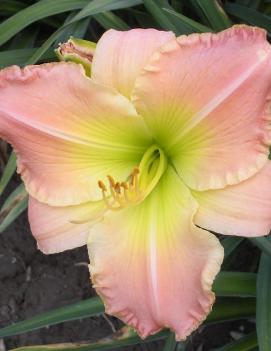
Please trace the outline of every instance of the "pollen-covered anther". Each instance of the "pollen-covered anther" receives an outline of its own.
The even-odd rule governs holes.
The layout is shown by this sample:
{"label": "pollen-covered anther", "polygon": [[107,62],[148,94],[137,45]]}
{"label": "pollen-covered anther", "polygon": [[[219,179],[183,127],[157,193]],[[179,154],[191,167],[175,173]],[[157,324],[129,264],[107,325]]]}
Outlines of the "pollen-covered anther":
{"label": "pollen-covered anther", "polygon": [[98,181],[98,185],[101,190],[105,192],[107,191],[107,189],[105,185],[102,181]]}
{"label": "pollen-covered anther", "polygon": [[139,168],[137,167],[135,167],[129,178],[130,180],[130,184],[132,187],[135,183],[138,177],[138,175],[140,172]]}
{"label": "pollen-covered anther", "polygon": [[116,194],[121,194],[121,186],[119,182],[118,181],[115,185],[114,189],[115,189]]}
{"label": "pollen-covered anther", "polygon": [[121,184],[121,188],[122,187],[126,190],[130,189],[129,188],[128,184],[126,182],[122,182]]}
{"label": "pollen-covered anther", "polygon": [[107,177],[109,185],[109,191],[107,194],[107,188],[103,182],[101,181],[98,182],[99,187],[102,191],[103,198],[108,208],[112,210],[118,210],[128,206],[132,204],[138,203],[141,199],[139,185],[139,175],[140,171],[138,167],[134,167],[133,171],[125,182],[116,182],[112,176],[108,175]]}
{"label": "pollen-covered anther", "polygon": [[115,182],[113,177],[109,175],[107,176],[110,186],[114,188],[116,183]]}

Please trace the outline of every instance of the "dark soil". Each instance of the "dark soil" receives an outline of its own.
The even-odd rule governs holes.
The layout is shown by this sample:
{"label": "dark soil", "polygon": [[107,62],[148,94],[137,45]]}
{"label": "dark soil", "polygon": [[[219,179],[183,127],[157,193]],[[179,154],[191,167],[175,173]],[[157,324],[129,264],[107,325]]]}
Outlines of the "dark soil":
{"label": "dark soil", "polygon": [[[33,316],[42,312],[76,302],[95,295],[95,291],[91,287],[89,281],[89,275],[87,266],[88,260],[87,252],[85,247],[58,254],[47,256],[37,250],[36,243],[29,230],[26,214],[20,218],[1,235],[0,242],[0,328]],[[122,325],[117,319],[110,317],[110,323],[105,317],[101,316],[77,321],[68,322],[17,336],[5,338],[4,345],[7,351],[20,346],[66,342],[93,341],[111,334],[112,330],[111,322],[117,330]],[[188,351],[209,351],[228,342],[239,335],[249,332],[253,327],[253,323],[243,322],[234,322],[199,328],[189,340]],[[156,342],[125,348],[126,351],[135,350],[161,350],[163,343]]]}

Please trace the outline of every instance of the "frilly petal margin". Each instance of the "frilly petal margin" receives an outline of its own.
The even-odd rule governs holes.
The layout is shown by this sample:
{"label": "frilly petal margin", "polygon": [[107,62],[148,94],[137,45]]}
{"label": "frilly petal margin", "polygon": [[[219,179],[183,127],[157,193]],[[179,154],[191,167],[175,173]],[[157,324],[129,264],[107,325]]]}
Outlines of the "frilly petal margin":
{"label": "frilly petal margin", "polygon": [[207,33],[181,36],[165,45],[153,55],[141,75],[137,78],[132,98],[138,112],[144,119],[153,136],[171,159],[181,178],[191,189],[200,190],[217,189],[236,184],[254,175],[264,166],[267,161],[271,139],[271,122],[270,103],[271,81],[271,47],[266,38],[266,32],[260,28],[238,25],[217,34]]}
{"label": "frilly petal margin", "polygon": [[194,223],[205,229],[226,235],[235,235],[249,237],[263,236],[269,234],[271,227],[271,161],[268,161],[262,170],[252,177],[236,185],[227,187],[223,189],[199,192],[193,191],[193,195],[198,202],[199,206],[194,218]]}
{"label": "frilly petal margin", "polygon": [[192,221],[197,205],[187,189],[170,167],[163,176],[154,192],[139,205],[116,213],[108,213],[102,222],[91,228],[88,243],[91,279],[94,287],[105,303],[106,312],[119,318],[136,330],[143,339],[165,327],[172,329],[176,334],[177,340],[184,340],[205,319],[212,307],[215,297],[211,289],[212,283],[220,268],[223,258],[223,249],[218,240],[215,236],[193,225]]}
{"label": "frilly petal margin", "polygon": [[126,98],[109,88],[95,83],[86,76],[82,67],[72,63],[53,63],[34,66],[28,66],[24,69],[14,66],[0,71],[0,136],[12,144],[18,156],[18,171],[25,183],[28,192],[39,201],[54,206],[76,205],[84,202],[101,200],[101,193],[97,182],[110,174],[117,179],[125,179],[129,174],[131,170],[139,161],[149,141],[144,123],[138,116],[133,106]]}
{"label": "frilly petal margin", "polygon": [[94,55],[92,65],[92,78],[99,83],[112,87],[125,96],[130,98],[131,92],[134,86],[135,79],[146,64],[153,53],[157,49],[165,43],[175,37],[172,32],[159,31],[154,29],[134,29],[127,31],[122,31],[110,30],[104,33],[100,40],[98,42]]}
{"label": "frilly petal margin", "polygon": [[38,248],[45,254],[49,254],[61,252],[65,250],[76,248],[86,244],[90,228],[101,219],[106,211],[104,201],[91,202],[79,205],[62,207],[54,207],[39,202],[32,197],[29,198],[28,214],[31,230],[33,235],[37,241]]}

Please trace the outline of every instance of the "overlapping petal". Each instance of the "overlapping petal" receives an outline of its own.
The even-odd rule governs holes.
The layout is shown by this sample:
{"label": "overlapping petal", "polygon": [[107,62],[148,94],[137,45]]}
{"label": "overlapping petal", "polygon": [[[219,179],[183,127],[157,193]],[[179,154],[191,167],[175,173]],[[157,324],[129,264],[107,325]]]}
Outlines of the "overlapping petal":
{"label": "overlapping petal", "polygon": [[153,29],[134,29],[132,30],[123,32],[114,30],[109,30],[102,36],[97,45],[92,64],[92,78],[96,80],[97,82],[111,86],[129,98],[136,78],[149,59],[153,52],[166,42],[172,39],[175,35],[171,32],[166,32]]}
{"label": "overlapping petal", "polygon": [[18,156],[18,168],[30,194],[41,202],[56,206],[73,205],[102,198],[96,182],[100,179],[104,179],[108,173],[119,179],[125,179],[135,165],[139,162],[142,153],[149,142],[145,127],[129,101],[121,95],[110,89],[95,83],[86,77],[81,66],[70,63],[60,63],[35,66],[29,66],[22,70],[16,66],[0,71],[0,136],[8,140],[14,147]]}
{"label": "overlapping petal", "polygon": [[267,235],[271,228],[271,160],[267,164],[259,173],[245,181],[233,186],[229,186],[223,189],[198,192],[192,192],[199,204],[199,208],[195,216],[194,220],[196,224],[206,229],[214,231],[223,234],[245,236],[258,236]]}
{"label": "overlapping petal", "polygon": [[193,331],[206,316],[210,310],[214,300],[214,295],[211,291],[212,282],[219,269],[223,256],[223,250],[215,236],[193,225],[192,218],[197,206],[186,187],[181,182],[173,170],[169,168],[152,194],[147,197],[141,204],[116,213],[108,213],[103,222],[91,228],[88,245],[90,260],[90,270],[93,284],[105,303],[107,313],[115,315],[134,328],[144,337],[156,332],[164,327],[168,327],[175,331],[178,339],[183,339]]}
{"label": "overlapping petal", "polygon": [[86,244],[90,228],[98,221],[101,220],[106,210],[105,208],[104,201],[89,202],[79,205],[60,207],[54,207],[39,202],[32,197],[29,200],[28,212],[29,220],[32,233],[37,241],[38,247],[44,254],[51,254],[82,246]]}
{"label": "overlapping petal", "polygon": [[229,184],[235,184],[250,177],[263,167],[267,159],[270,140],[270,98],[269,94],[271,85],[271,50],[264,30],[241,25],[216,34],[193,34],[189,36],[183,36],[166,44],[153,57],[136,82],[132,98],[138,111],[143,117],[158,143],[167,151],[180,175],[187,185],[197,190],[222,188]]}

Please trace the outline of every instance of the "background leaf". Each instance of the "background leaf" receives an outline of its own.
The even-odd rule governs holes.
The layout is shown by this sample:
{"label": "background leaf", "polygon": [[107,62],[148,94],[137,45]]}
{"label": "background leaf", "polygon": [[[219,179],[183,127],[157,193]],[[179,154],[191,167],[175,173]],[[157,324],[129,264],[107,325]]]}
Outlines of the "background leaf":
{"label": "background leaf", "polygon": [[0,211],[0,233],[2,233],[20,214],[25,211],[28,205],[28,193],[27,193],[23,184],[21,184],[11,193],[5,201]]}
{"label": "background leaf", "polygon": [[236,341],[234,341],[216,350],[217,351],[255,351],[255,349],[258,345],[257,335],[256,332],[254,332],[252,333],[247,335]]}
{"label": "background leaf", "polygon": [[224,11],[223,7],[215,0],[190,0],[190,2],[193,7],[202,20],[213,29],[216,31],[220,31],[229,27],[232,25],[232,22]]}
{"label": "background leaf", "polygon": [[267,255],[271,257],[271,242],[265,237],[256,237],[254,238],[250,238],[249,240],[262,251],[266,253]]}
{"label": "background leaf", "polygon": [[44,18],[50,16],[61,13],[82,8],[89,3],[89,0],[42,0],[20,11],[0,24],[0,45],[2,45],[12,37],[19,32],[24,28],[34,22]]}
{"label": "background leaf", "polygon": [[7,185],[14,173],[16,169],[16,157],[15,153],[12,152],[11,156],[10,156],[7,164],[0,180],[0,196],[4,191]]}
{"label": "background leaf", "polygon": [[249,24],[261,27],[267,30],[269,34],[270,36],[271,34],[271,20],[270,16],[266,16],[266,15],[257,11],[252,8],[251,8],[228,2],[225,6],[227,13]]}
{"label": "background leaf", "polygon": [[[257,332],[259,343],[259,347],[260,351],[270,351],[271,343],[271,259],[270,255],[265,252],[262,252],[258,273],[257,284],[257,299],[256,320]],[[270,243],[270,239],[269,237],[268,243]]]}

